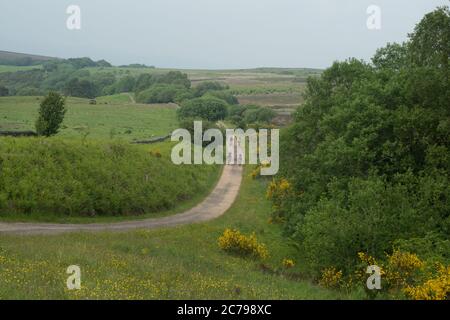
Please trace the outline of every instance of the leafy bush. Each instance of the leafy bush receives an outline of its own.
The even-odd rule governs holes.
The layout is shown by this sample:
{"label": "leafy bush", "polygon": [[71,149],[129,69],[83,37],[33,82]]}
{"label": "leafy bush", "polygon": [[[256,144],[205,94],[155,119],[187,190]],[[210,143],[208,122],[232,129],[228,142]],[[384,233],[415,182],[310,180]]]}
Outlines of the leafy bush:
{"label": "leafy bush", "polygon": [[58,94],[54,92],[50,92],[43,100],[40,104],[38,120],[37,118],[36,123],[36,130],[39,135],[50,136],[56,134],[58,131],[64,118],[66,110],[65,103],[65,98]]}
{"label": "leafy bush", "polygon": [[265,107],[258,107],[260,108],[252,109],[248,109],[243,112],[243,118],[245,122],[245,123],[249,124],[256,123],[270,123],[275,116],[277,114],[272,109]]}
{"label": "leafy bush", "polygon": [[177,111],[178,119],[194,118],[198,118],[210,121],[216,121],[221,120],[225,118],[227,114],[227,107],[226,103],[222,100],[216,98],[210,97],[203,97],[185,101]]}
{"label": "leafy bush", "polygon": [[269,124],[276,115],[276,112],[271,109],[266,107],[262,107],[254,105],[231,105],[229,108],[228,119],[234,124],[241,128],[244,128],[250,125],[260,124],[265,125]]}
{"label": "leafy bush", "polygon": [[200,97],[207,93],[208,92],[225,90],[228,89],[228,86],[219,82],[215,81],[204,81],[197,85],[194,89],[194,93],[196,97]]}
{"label": "leafy bush", "polygon": [[236,254],[245,256],[249,256],[262,259],[265,259],[269,256],[268,251],[264,244],[259,243],[255,235],[255,234],[248,236],[242,234],[237,230],[226,229],[223,234],[223,235],[218,238],[219,246],[222,250]]}

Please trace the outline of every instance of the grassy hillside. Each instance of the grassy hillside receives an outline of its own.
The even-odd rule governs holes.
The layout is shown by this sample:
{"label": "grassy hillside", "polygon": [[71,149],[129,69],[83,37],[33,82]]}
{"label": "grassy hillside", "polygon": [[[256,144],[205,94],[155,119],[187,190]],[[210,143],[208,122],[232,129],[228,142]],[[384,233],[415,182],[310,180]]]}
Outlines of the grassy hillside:
{"label": "grassy hillside", "polygon": [[[90,105],[88,99],[76,98],[68,98],[67,103],[68,110],[61,130],[58,136],[63,137],[81,139],[86,136],[90,138],[122,138],[128,140],[147,138],[154,136],[160,136],[168,134],[177,127],[174,105],[149,105],[129,104],[130,98],[126,94],[99,98],[97,105]],[[34,125],[37,115],[40,97],[0,97],[0,130],[34,130]],[[122,104],[124,100],[128,101]]]}
{"label": "grassy hillside", "polygon": [[[236,299],[325,299],[350,298],[344,294],[320,288],[307,281],[302,272],[302,261],[297,261],[294,268],[287,270],[280,265],[284,258],[295,258],[295,251],[282,236],[279,226],[267,223],[270,216],[270,203],[264,199],[266,182],[249,178],[250,170],[246,170],[244,182],[236,203],[224,216],[211,222],[158,230],[129,232],[120,234],[112,233],[89,234],[83,233],[53,236],[1,236],[0,241],[0,288],[0,298],[91,299]],[[227,227],[238,228],[245,233],[255,232],[259,240],[267,245],[270,252],[270,258],[264,262],[227,254],[219,249],[217,239]],[[82,273],[82,291],[69,291],[65,289],[67,276],[65,272],[68,266],[73,264],[80,265]]]}
{"label": "grassy hillside", "polygon": [[[0,51],[0,65],[6,65],[15,66],[33,66],[56,58],[46,56],[30,54],[13,52],[5,51]],[[0,71],[2,67],[0,66]]]}
{"label": "grassy hillside", "polygon": [[170,144],[166,143],[166,148],[162,149],[158,146],[136,146],[128,143],[115,141],[81,141],[56,138],[47,139],[35,138],[0,138],[0,217],[12,220],[30,219],[67,221],[67,217],[130,216],[149,215],[174,208],[176,204],[192,199],[199,195],[205,195],[217,181],[219,166],[177,166],[170,161]]}

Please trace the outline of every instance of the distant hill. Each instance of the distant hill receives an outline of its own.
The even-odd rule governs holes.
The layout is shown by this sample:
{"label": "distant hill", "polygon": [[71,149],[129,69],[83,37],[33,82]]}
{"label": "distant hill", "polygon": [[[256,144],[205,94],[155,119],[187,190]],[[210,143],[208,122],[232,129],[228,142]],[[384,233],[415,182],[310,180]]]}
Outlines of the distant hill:
{"label": "distant hill", "polygon": [[5,65],[26,66],[39,64],[45,61],[53,60],[58,58],[39,55],[20,53],[5,51],[0,51],[0,65]]}

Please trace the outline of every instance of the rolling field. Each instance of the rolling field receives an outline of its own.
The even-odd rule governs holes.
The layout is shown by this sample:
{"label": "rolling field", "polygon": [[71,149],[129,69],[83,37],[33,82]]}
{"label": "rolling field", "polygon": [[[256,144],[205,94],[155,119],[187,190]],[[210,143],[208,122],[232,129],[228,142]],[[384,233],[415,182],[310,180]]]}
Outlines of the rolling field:
{"label": "rolling field", "polygon": [[[99,97],[97,105],[90,105],[88,99],[72,98],[67,99],[67,113],[61,129],[57,136],[68,138],[120,138],[130,141],[134,139],[142,139],[167,135],[173,130],[177,128],[177,121],[175,117],[176,106],[172,104],[145,105],[137,104],[132,104],[128,95],[117,95],[119,96]],[[34,130],[34,123],[39,105],[39,97],[0,97],[0,130]]]}

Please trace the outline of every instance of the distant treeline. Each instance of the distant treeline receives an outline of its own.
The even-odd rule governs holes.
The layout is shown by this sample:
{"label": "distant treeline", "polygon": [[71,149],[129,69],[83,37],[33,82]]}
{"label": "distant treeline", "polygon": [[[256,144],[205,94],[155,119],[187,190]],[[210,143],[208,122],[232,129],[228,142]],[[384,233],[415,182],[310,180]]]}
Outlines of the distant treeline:
{"label": "distant treeline", "polygon": [[28,66],[37,65],[42,63],[43,62],[38,60],[34,60],[30,57],[26,56],[21,56],[19,57],[12,57],[14,58],[7,57],[9,58],[4,57],[0,57],[0,65],[23,66]]}
{"label": "distant treeline", "polygon": [[35,95],[42,95],[52,90],[79,97],[93,98],[101,93],[103,87],[114,83],[115,79],[113,75],[105,74],[93,74],[85,68],[94,67],[111,67],[110,63],[104,60],[94,61],[89,58],[73,58],[69,59],[57,59],[41,62],[43,68],[21,71],[0,73],[0,95],[20,95],[24,96]]}

